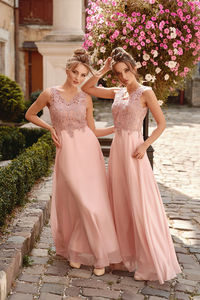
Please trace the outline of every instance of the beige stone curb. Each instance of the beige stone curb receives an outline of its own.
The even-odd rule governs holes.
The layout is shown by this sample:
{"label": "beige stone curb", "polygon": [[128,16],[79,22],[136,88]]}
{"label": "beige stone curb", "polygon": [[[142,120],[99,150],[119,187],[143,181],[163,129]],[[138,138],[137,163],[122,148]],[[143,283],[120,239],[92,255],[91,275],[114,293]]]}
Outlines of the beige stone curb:
{"label": "beige stone curb", "polygon": [[37,201],[29,203],[26,206],[17,217],[14,221],[14,225],[11,233],[8,237],[7,240],[0,245],[0,300],[6,300],[7,296],[11,289],[12,284],[16,278],[19,274],[22,267],[24,255],[28,255],[33,248],[36,241],[39,236],[44,224],[48,221],[50,216],[51,194],[44,186],[38,193],[38,197]]}

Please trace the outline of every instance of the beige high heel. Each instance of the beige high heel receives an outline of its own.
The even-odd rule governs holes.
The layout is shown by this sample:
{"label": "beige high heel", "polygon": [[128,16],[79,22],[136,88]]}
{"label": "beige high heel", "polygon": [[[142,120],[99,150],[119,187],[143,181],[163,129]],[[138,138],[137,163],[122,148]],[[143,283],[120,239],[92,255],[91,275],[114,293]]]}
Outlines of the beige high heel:
{"label": "beige high heel", "polygon": [[71,262],[69,263],[72,268],[80,269],[81,265],[80,263]]}
{"label": "beige high heel", "polygon": [[93,273],[97,276],[101,276],[105,274],[105,268],[94,268]]}

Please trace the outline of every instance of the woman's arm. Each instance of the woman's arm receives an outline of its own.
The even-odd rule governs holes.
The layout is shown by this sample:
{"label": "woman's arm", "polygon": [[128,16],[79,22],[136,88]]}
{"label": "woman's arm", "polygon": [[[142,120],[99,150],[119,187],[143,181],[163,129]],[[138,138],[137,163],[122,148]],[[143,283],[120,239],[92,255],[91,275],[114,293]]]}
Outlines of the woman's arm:
{"label": "woman's arm", "polygon": [[93,115],[93,105],[91,96],[88,95],[87,100],[87,122],[88,126],[94,133],[97,137],[105,136],[113,133],[114,131],[114,126],[109,127],[100,129],[96,129],[94,120]]}
{"label": "woman's arm", "polygon": [[88,94],[91,95],[101,98],[112,99],[114,99],[115,95],[115,92],[116,88],[107,88],[97,87],[96,85],[99,79],[100,78],[110,70],[110,66],[111,58],[108,58],[105,63],[104,67],[95,73],[92,77],[88,79],[82,87],[82,90]]}
{"label": "woman's arm", "polygon": [[35,102],[30,106],[25,115],[25,118],[36,125],[41,127],[50,131],[51,133],[52,138],[56,146],[59,147],[60,145],[58,137],[54,128],[50,125],[38,117],[37,114],[40,111],[50,102],[50,91],[47,89],[41,93]]}
{"label": "woman's arm", "polygon": [[143,144],[138,147],[133,156],[139,159],[143,158],[144,155],[148,147],[156,140],[157,140],[164,130],[166,126],[166,123],[165,118],[155,95],[153,91],[151,90],[149,90],[145,92],[144,91],[143,96],[145,101],[144,101],[147,106],[150,110],[157,124],[157,125],[156,129],[152,132],[151,136],[146,139]]}

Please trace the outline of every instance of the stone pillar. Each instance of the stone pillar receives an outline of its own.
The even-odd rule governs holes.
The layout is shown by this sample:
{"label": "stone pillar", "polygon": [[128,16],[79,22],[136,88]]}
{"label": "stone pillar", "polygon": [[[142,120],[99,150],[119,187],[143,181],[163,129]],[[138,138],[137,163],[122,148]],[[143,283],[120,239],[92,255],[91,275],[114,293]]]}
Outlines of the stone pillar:
{"label": "stone pillar", "polygon": [[[53,0],[53,28],[51,32],[40,41],[36,43],[38,50],[43,56],[43,89],[46,89],[48,87],[63,84],[66,78],[65,66],[67,59],[70,57],[75,49],[81,47],[83,42],[82,17],[82,0]],[[42,117],[45,121],[50,122],[49,113],[46,107]]]}
{"label": "stone pillar", "polygon": [[200,107],[200,63],[199,63],[192,78],[193,79],[188,80],[186,86],[185,92],[185,96],[187,100],[187,102],[191,105],[195,107]]}

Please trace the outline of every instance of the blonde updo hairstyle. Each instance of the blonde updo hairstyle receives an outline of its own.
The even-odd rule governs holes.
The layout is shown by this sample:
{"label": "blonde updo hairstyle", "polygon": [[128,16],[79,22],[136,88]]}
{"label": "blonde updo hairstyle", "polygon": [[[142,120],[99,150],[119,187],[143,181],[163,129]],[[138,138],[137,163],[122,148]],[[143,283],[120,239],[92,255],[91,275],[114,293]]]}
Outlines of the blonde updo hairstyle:
{"label": "blonde updo hairstyle", "polygon": [[85,49],[83,48],[79,48],[75,50],[72,57],[67,60],[66,67],[66,71],[67,69],[74,70],[80,63],[84,65],[88,70],[90,72],[93,74],[93,69],[92,71],[91,63],[89,55]]}
{"label": "blonde updo hairstyle", "polygon": [[122,62],[127,65],[127,66],[130,70],[135,76],[138,81],[141,81],[141,79],[136,69],[136,72],[133,72],[133,70],[136,66],[136,62],[132,56],[121,47],[118,47],[114,49],[111,54],[112,59],[111,64],[111,68],[114,74],[116,74],[115,67],[116,64],[120,62]]}

